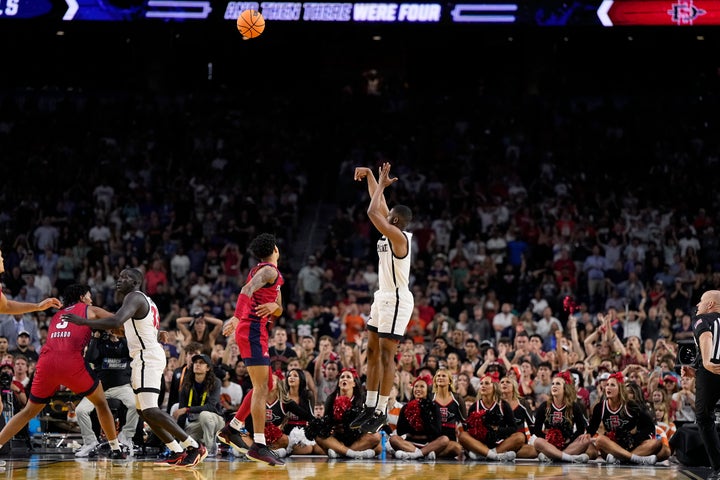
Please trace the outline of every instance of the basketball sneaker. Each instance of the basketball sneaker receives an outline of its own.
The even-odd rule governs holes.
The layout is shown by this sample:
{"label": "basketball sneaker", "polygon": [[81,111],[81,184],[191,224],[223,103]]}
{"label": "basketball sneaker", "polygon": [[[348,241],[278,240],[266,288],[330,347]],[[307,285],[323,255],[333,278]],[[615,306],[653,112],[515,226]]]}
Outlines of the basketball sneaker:
{"label": "basketball sneaker", "polygon": [[230,427],[226,425],[217,433],[216,437],[218,441],[235,449],[244,454],[246,454],[250,448],[244,441],[239,433]]}
{"label": "basketball sneaker", "polygon": [[349,425],[349,429],[358,429],[362,427],[364,423],[370,419],[374,415],[375,409],[374,407],[369,407],[365,406],[363,410]]}
{"label": "basketball sneaker", "polygon": [[286,464],[272,450],[265,445],[255,443],[247,450],[246,456],[251,460],[264,463],[271,466],[283,466]]}
{"label": "basketball sneaker", "polygon": [[183,460],[186,455],[185,451],[181,452],[171,452],[167,457],[153,463],[157,465],[163,465],[172,466],[177,465]]}
{"label": "basketball sneaker", "polygon": [[177,466],[186,467],[192,467],[197,465],[203,461],[208,455],[207,447],[200,442],[198,447],[187,447],[185,457],[181,461],[177,463]]}
{"label": "basketball sneaker", "polygon": [[375,433],[379,432],[382,427],[386,424],[387,420],[386,414],[375,411],[373,413],[360,427],[363,432],[370,433]]}

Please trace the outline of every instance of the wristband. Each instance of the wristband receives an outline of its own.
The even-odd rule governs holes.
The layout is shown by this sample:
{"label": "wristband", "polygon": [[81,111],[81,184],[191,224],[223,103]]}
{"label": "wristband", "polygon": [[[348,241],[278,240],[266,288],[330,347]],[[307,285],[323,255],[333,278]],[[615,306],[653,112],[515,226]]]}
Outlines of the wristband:
{"label": "wristband", "polygon": [[249,318],[251,306],[251,301],[250,297],[242,293],[239,293],[235,311],[234,316],[240,320],[247,319]]}

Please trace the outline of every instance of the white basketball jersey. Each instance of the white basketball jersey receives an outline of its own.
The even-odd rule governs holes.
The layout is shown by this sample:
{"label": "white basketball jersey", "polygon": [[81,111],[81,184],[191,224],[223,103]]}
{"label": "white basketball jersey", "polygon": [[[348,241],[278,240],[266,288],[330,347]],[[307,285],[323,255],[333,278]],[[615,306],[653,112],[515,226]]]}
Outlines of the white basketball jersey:
{"label": "white basketball jersey", "polygon": [[404,257],[400,258],[394,255],[391,245],[388,239],[384,235],[377,243],[377,250],[379,259],[378,276],[379,290],[384,291],[409,290],[409,282],[411,261],[412,233],[402,231],[406,238],[408,248],[407,253]]}
{"label": "white basketball jersey", "polygon": [[139,291],[136,292],[143,295],[148,303],[148,312],[143,318],[130,318],[124,324],[125,335],[127,340],[130,355],[133,359],[140,355],[144,357],[148,355],[152,358],[159,356],[164,359],[165,357],[164,349],[157,339],[160,322],[158,308],[149,296]]}

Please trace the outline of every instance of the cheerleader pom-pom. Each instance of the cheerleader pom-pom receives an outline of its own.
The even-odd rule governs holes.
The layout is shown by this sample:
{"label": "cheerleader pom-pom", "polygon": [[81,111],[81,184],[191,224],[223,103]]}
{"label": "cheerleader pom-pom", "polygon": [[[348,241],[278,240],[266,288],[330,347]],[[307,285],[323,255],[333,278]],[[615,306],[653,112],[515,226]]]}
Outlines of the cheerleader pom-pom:
{"label": "cheerleader pom-pom", "polygon": [[288,451],[297,445],[304,446],[310,446],[315,445],[315,440],[309,440],[306,438],[305,429],[301,427],[294,427],[288,436]]}

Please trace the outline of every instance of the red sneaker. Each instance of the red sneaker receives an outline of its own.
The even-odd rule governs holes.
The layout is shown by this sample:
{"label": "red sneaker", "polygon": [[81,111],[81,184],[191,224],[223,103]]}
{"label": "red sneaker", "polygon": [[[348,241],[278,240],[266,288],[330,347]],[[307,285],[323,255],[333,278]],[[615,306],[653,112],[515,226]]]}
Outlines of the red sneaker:
{"label": "red sneaker", "polygon": [[193,447],[188,447],[185,452],[186,454],[184,458],[179,462],[175,465],[182,467],[193,467],[197,465],[201,462],[208,456],[208,452],[205,446],[201,442],[197,448]]}

